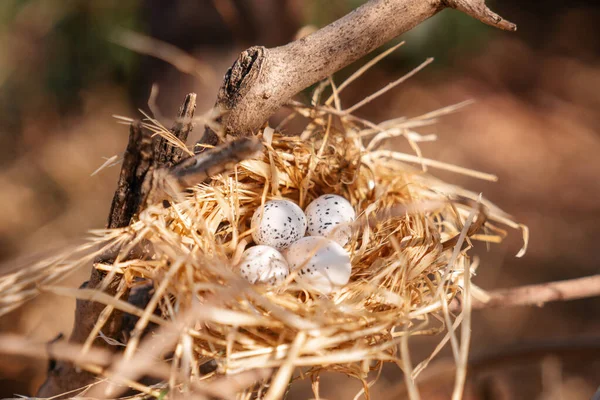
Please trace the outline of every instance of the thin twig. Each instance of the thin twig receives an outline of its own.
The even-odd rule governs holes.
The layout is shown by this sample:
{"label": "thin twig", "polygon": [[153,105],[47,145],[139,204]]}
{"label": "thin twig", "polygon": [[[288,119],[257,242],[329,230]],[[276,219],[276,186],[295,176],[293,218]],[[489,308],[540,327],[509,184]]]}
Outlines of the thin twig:
{"label": "thin twig", "polygon": [[169,174],[177,179],[182,186],[189,187],[195,184],[200,183],[207,178],[223,172],[237,163],[252,156],[262,149],[262,145],[256,137],[250,137],[237,140],[206,151],[200,154],[190,158],[170,169]]}
{"label": "thin twig", "polygon": [[[473,298],[472,309],[481,309],[520,306],[543,306],[545,303],[557,301],[566,301],[600,296],[600,274],[586,277],[540,284],[530,285],[514,288],[496,290],[488,292],[489,298],[486,302],[474,299]],[[456,311],[460,310],[461,305],[458,301],[451,304],[451,310]]]}
{"label": "thin twig", "polygon": [[161,168],[154,172],[152,187],[147,199],[147,204],[156,204],[167,198],[178,198],[184,190],[204,181],[208,178],[232,169],[234,165],[256,154],[262,147],[261,142],[255,137],[248,137],[229,142],[186,159],[170,168]]}
{"label": "thin twig", "polygon": [[121,29],[114,32],[110,38],[112,42],[136,52],[157,58],[170,64],[181,72],[194,76],[205,82],[209,82],[214,80],[216,75],[210,65],[204,63],[175,46],[160,40],[133,31]]}
{"label": "thin twig", "polygon": [[427,66],[433,62],[434,58],[427,58],[425,61],[405,75],[390,83],[383,88],[372,94],[366,97],[357,103],[343,111],[348,114],[349,114],[362,107],[383,94],[409,79]]}

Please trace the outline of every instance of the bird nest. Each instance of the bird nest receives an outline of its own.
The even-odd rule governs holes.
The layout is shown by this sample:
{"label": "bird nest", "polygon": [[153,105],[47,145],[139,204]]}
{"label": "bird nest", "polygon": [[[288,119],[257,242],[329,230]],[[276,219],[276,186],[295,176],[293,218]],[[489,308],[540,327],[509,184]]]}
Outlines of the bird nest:
{"label": "bird nest", "polygon": [[[415,377],[447,342],[458,343],[457,327],[463,323],[462,349],[468,349],[470,300],[473,296],[485,301],[485,293],[470,283],[478,262],[467,254],[474,240],[497,243],[506,235],[496,224],[519,228],[508,216],[480,196],[436,179],[426,171],[435,167],[488,180],[495,177],[421,157],[418,142],[433,138],[417,134],[411,128],[429,123],[456,106],[413,119],[395,119],[376,125],[330,108],[292,103],[293,115],[308,117],[309,123],[297,137],[267,127],[256,135],[264,147],[255,157],[237,163],[231,170],[213,177],[176,198],[145,208],[127,228],[97,231],[97,238],[79,249],[83,251],[103,242],[102,249],[75,262],[66,255],[35,266],[38,286],[53,283],[68,271],[115,245],[121,249],[113,262],[94,264],[111,277],[122,274],[124,283],[114,298],[98,293],[55,291],[108,304],[92,334],[97,338],[108,315],[114,308],[139,317],[127,343],[123,360],[137,360],[136,367],[121,363],[113,367],[111,377],[148,367],[163,378],[162,388],[189,388],[228,376],[253,371],[248,385],[237,388],[248,392],[268,390],[270,400],[282,396],[290,381],[299,376],[314,378],[324,371],[337,371],[362,380],[367,391],[367,373],[390,361],[402,367],[409,390]],[[269,199],[290,199],[303,208],[314,199],[325,194],[340,194],[352,204],[357,216],[351,226],[352,236],[345,248],[351,258],[352,270],[349,283],[328,296],[314,291],[294,281],[298,271],[292,271],[284,282],[276,285],[251,284],[240,275],[238,263],[245,248],[252,243],[251,219],[254,212]],[[440,334],[440,341],[429,357],[414,367],[409,360],[408,341],[411,336]],[[134,290],[150,281],[154,289],[145,310],[137,309],[118,299],[128,287]],[[0,282],[11,300],[34,280],[20,271]],[[416,155],[378,149],[382,142],[401,135],[417,150]],[[150,324],[155,325],[154,338],[161,338],[160,350],[141,341]],[[129,386],[147,394],[163,397],[164,391],[137,383]],[[458,371],[465,371],[467,351],[457,352]],[[172,363],[164,374],[155,364],[157,358]],[[159,126],[158,134],[169,134]],[[263,383],[249,388],[257,379]],[[452,301],[459,296],[463,304]]]}
{"label": "bird nest", "polygon": [[[155,287],[152,299],[132,335],[135,340],[149,322],[184,321],[173,362],[186,378],[209,379],[198,372],[206,362],[214,367],[208,376],[260,370],[277,370],[269,384],[273,394],[281,395],[298,367],[304,376],[315,376],[324,371],[338,371],[365,381],[368,372],[387,362],[396,362],[409,375],[416,376],[429,359],[412,369],[405,344],[412,335],[444,334],[442,344],[451,338],[464,313],[460,307],[448,307],[454,298],[460,295],[467,304],[472,295],[486,296],[469,283],[477,264],[467,253],[473,240],[499,242],[505,233],[493,225],[493,221],[518,227],[499,210],[472,193],[440,181],[425,172],[428,166],[444,168],[483,178],[490,176],[402,153],[376,149],[377,145],[389,137],[403,135],[415,144],[421,137],[407,128],[413,121],[396,121],[386,128],[372,129],[350,119],[319,112],[316,108],[298,106],[295,111],[311,116],[311,121],[300,136],[288,136],[267,127],[258,136],[265,147],[256,157],[240,162],[231,170],[191,189],[182,199],[147,208],[129,227],[121,231],[119,240],[126,244],[116,262],[96,267],[125,277],[132,287],[149,278]],[[357,213],[350,241],[345,247],[351,257],[352,271],[349,283],[328,297],[298,284],[294,279],[298,271],[293,271],[281,285],[251,285],[239,274],[238,260],[252,240],[251,218],[256,209],[271,199],[291,199],[303,208],[318,196],[334,193],[348,199]],[[130,250],[137,243],[151,249],[150,256],[132,260]],[[127,350],[133,355],[138,342],[130,339]],[[365,137],[376,135],[365,148]]]}

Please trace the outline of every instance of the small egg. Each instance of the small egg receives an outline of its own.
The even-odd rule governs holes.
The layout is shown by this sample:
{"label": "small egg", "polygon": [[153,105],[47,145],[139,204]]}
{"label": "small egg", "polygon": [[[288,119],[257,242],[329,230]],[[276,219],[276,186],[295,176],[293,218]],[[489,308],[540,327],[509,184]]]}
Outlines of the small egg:
{"label": "small egg", "polygon": [[276,285],[282,283],[289,274],[289,270],[288,263],[280,252],[271,247],[263,245],[257,245],[245,250],[238,265],[239,265],[241,275],[252,284],[259,283],[265,283],[271,285]]}
{"label": "small egg", "polygon": [[301,239],[294,243],[285,251],[284,255],[289,265],[291,271],[297,270],[296,281],[316,291],[324,294],[328,294],[342,287],[348,283],[351,273],[351,264],[349,255],[343,247],[334,241],[323,237],[311,237],[310,236]]}
{"label": "small egg", "polygon": [[255,212],[252,218],[251,225],[254,230],[252,234],[254,241],[258,244],[271,246],[278,250],[283,250],[305,235],[307,223],[306,218],[301,208],[293,202],[286,200],[273,200],[265,203],[263,208],[258,208]]}
{"label": "small egg", "polygon": [[353,234],[349,223],[354,221],[356,214],[350,202],[338,195],[328,194],[319,197],[310,203],[305,210],[308,226],[307,232],[309,236],[319,236],[328,237],[343,246],[347,244]]}

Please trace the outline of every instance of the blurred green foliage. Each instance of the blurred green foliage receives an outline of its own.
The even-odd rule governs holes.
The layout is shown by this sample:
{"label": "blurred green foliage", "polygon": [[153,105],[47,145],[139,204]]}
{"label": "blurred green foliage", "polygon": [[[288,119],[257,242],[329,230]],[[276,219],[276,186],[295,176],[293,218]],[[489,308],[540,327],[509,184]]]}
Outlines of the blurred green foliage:
{"label": "blurred green foliage", "polygon": [[133,29],[137,29],[137,1],[126,1],[122,2],[110,1],[99,7],[90,6],[91,2],[80,2],[72,7],[56,25],[48,40],[51,44],[50,51],[46,68],[47,73],[45,83],[50,92],[55,94],[62,101],[69,103],[76,99],[79,90],[100,81],[108,79],[112,81],[123,82],[134,72],[135,53],[109,42],[108,39],[114,29],[119,27]]}
{"label": "blurred green foliage", "polygon": [[[119,28],[140,29],[141,24],[139,18],[140,0],[1,0],[0,8],[0,164],[10,163],[22,151],[27,151],[30,141],[44,138],[40,130],[46,121],[62,121],[60,115],[76,115],[81,108],[86,90],[99,85],[117,85],[127,87],[137,74],[138,55],[108,41],[113,30]],[[26,129],[28,125],[40,126],[34,130]],[[54,128],[54,134],[61,131]]]}
{"label": "blurred green foliage", "polygon": [[139,29],[139,0],[92,0],[3,0],[0,10],[0,33],[8,54],[0,63],[0,81],[3,97],[8,94],[12,102],[18,101],[25,93],[30,100],[32,95],[52,96],[61,111],[66,111],[78,103],[81,90],[92,85],[107,81],[122,83],[135,73],[135,62],[137,55],[108,41],[113,30],[117,28]]}

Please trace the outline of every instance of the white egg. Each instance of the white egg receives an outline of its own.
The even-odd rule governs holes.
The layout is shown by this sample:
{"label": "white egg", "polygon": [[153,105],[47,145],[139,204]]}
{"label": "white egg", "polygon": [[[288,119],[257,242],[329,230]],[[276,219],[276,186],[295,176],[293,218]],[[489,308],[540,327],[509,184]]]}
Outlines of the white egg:
{"label": "white egg", "polygon": [[251,225],[254,230],[252,234],[255,243],[270,246],[279,250],[283,250],[305,235],[307,223],[306,218],[301,208],[293,202],[286,200],[273,200],[265,203],[264,208],[258,208],[255,212],[252,218]]}
{"label": "white egg", "polygon": [[310,236],[301,239],[290,246],[283,254],[288,262],[291,271],[297,271],[296,281],[316,291],[324,294],[328,294],[342,287],[348,283],[351,273],[351,264],[349,255],[343,247],[337,243],[329,239],[321,237],[311,237]]}
{"label": "white egg", "polygon": [[310,203],[305,210],[308,226],[307,234],[311,236],[321,236],[330,238],[343,246],[347,244],[353,234],[349,224],[354,221],[356,214],[351,204],[344,198],[338,195],[328,194],[319,197]]}
{"label": "white egg", "polygon": [[238,265],[242,276],[252,284],[259,283],[264,283],[272,285],[276,285],[282,283],[289,274],[289,269],[288,264],[282,254],[274,248],[263,245],[257,245],[245,250]]}

